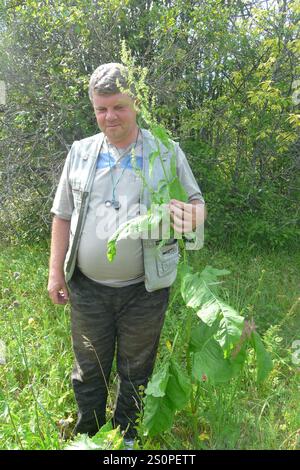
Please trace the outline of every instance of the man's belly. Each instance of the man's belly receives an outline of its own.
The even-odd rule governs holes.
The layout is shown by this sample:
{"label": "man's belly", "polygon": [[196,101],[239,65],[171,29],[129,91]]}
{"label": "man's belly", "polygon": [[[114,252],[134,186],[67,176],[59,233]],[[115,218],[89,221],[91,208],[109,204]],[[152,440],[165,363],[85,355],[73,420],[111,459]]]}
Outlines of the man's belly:
{"label": "man's belly", "polygon": [[109,262],[106,255],[107,251],[107,240],[114,232],[116,228],[108,217],[97,221],[87,220],[82,233],[78,251],[77,263],[80,270],[88,277],[98,282],[112,285],[120,283],[126,285],[126,281],[130,281],[141,277],[144,273],[143,256],[143,252],[141,239],[123,239],[117,242],[117,252],[113,261]]}

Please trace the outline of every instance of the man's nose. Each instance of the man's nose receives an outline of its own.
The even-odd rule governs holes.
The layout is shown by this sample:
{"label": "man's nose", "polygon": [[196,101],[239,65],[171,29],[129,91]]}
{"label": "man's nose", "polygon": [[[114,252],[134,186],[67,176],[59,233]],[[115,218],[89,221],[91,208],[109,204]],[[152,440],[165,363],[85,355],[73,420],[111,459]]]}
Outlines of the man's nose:
{"label": "man's nose", "polygon": [[115,112],[113,111],[115,110],[109,109],[108,109],[106,114],[106,118],[108,121],[112,121],[115,120],[116,116]]}

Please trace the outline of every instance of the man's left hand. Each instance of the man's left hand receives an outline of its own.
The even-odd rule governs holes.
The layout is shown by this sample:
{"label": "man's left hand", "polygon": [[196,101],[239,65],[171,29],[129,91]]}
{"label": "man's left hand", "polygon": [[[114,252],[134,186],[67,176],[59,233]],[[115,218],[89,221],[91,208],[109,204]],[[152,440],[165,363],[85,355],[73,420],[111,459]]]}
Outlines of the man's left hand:
{"label": "man's left hand", "polygon": [[176,232],[181,233],[185,233],[192,232],[200,224],[204,223],[205,213],[205,206],[202,202],[198,200],[194,200],[189,203],[185,203],[176,199],[172,199],[169,204],[170,213],[171,217],[171,225]]}

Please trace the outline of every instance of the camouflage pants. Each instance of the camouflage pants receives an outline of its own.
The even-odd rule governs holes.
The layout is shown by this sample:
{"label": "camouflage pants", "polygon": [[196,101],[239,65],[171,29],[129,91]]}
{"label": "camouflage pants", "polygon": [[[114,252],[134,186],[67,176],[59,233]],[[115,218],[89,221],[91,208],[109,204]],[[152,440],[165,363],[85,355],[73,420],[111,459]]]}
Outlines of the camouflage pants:
{"label": "camouflage pants", "polygon": [[71,321],[72,341],[75,360],[72,375],[72,383],[78,407],[78,420],[73,433],[87,433],[91,436],[95,434],[106,421],[106,408],[109,380],[113,361],[116,349],[116,365],[119,379],[117,400],[114,408],[113,423],[115,427],[119,425],[121,430],[126,432],[126,437],[132,438],[136,437],[135,422],[138,414],[141,409],[141,399],[140,386],[146,387],[153,370],[161,332],[168,303],[169,295],[169,287],[149,293],[145,290],[144,282],[120,288],[114,288],[98,284],[85,276],[76,268],[73,276],[68,285],[71,305]]}

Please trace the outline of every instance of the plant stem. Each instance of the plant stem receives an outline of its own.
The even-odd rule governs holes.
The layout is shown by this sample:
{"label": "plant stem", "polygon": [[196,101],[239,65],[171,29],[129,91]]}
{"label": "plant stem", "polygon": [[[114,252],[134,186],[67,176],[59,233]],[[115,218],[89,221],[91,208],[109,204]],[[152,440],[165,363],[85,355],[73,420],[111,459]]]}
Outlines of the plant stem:
{"label": "plant stem", "polygon": [[195,413],[193,413],[193,425],[194,443],[195,449],[198,449],[199,445],[198,427],[198,423],[197,414]]}
{"label": "plant stem", "polygon": [[192,319],[192,315],[193,313],[191,309],[188,310],[185,336],[186,352],[186,359],[188,375],[189,375],[190,379],[192,379],[192,369],[190,353],[189,348],[191,333]]}
{"label": "plant stem", "polygon": [[8,406],[8,411],[10,419],[14,429],[16,436],[17,439],[19,443],[21,450],[24,450],[24,448],[17,429],[13,418],[11,412],[9,404],[6,401],[7,408]]}

